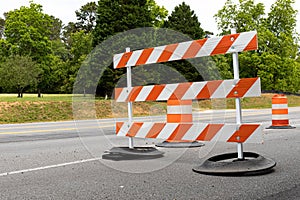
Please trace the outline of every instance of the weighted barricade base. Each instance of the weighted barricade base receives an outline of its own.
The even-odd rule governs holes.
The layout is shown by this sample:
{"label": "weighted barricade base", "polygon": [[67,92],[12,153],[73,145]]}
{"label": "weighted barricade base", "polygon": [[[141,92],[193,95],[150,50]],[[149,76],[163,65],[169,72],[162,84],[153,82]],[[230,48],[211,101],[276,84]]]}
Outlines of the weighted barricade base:
{"label": "weighted barricade base", "polygon": [[287,126],[272,126],[265,128],[268,129],[292,129],[296,128],[296,127],[289,125]]}
{"label": "weighted barricade base", "polygon": [[107,151],[106,151],[104,155],[102,155],[102,159],[115,160],[137,160],[142,159],[140,160],[147,159],[153,159],[163,157],[164,152],[162,152],[153,147],[136,147],[132,149],[128,147],[113,147],[113,148]]}
{"label": "weighted barricade base", "polygon": [[159,147],[170,148],[189,148],[200,147],[204,146],[204,144],[197,141],[187,142],[174,142],[164,141],[164,142],[156,144],[155,146]]}
{"label": "weighted barricade base", "polygon": [[276,162],[270,159],[264,157],[256,153],[250,152],[244,152],[244,159],[237,159],[238,155],[237,153],[230,153],[214,156],[206,160],[199,166],[193,168],[193,171],[202,174],[210,175],[231,176],[243,176],[260,175],[272,172],[274,167],[276,166]]}

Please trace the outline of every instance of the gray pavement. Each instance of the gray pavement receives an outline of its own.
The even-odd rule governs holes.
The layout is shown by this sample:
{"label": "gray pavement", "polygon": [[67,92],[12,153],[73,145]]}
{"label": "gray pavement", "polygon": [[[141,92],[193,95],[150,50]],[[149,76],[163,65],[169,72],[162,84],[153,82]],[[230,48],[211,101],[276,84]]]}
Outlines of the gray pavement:
{"label": "gray pavement", "polygon": [[[200,164],[208,157],[228,152],[236,152],[236,144],[217,142],[207,142],[204,147],[188,149],[171,149],[157,148],[165,153],[163,157],[155,159],[110,161],[101,159],[104,151],[114,146],[128,145],[127,138],[119,138],[114,135],[114,120],[99,120],[47,123],[40,123],[9,125],[0,125],[0,199],[268,199],[300,199],[300,156],[300,108],[290,108],[290,124],[298,128],[286,130],[264,129],[263,133],[264,139],[264,144],[246,143],[244,147],[244,151],[256,152],[277,162],[273,172],[266,175],[238,177],[204,175],[193,172],[192,168]],[[265,128],[271,125],[271,119],[270,110],[244,110],[243,122],[261,122]],[[234,111],[194,113],[197,120],[203,122],[209,121],[234,122]],[[135,139],[135,145],[152,146],[159,141],[146,139]],[[164,117],[154,117],[146,120],[160,120]]]}

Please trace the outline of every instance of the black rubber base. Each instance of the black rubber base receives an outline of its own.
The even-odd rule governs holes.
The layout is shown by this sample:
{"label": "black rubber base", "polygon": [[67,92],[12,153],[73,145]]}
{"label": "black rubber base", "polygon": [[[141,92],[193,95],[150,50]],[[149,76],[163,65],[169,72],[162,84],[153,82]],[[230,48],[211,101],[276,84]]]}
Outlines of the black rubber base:
{"label": "black rubber base", "polygon": [[248,152],[244,152],[244,159],[237,159],[238,155],[237,153],[230,153],[214,156],[206,160],[199,166],[193,168],[193,171],[198,173],[211,175],[234,176],[241,176],[260,175],[272,172],[273,170],[272,168],[276,166],[276,162],[270,159],[264,157],[256,153]]}
{"label": "black rubber base", "polygon": [[171,142],[165,141],[163,142],[155,145],[158,147],[171,148],[188,148],[201,147],[205,145],[202,143],[196,142],[198,141],[188,142]]}
{"label": "black rubber base", "polygon": [[265,128],[268,129],[292,129],[297,128],[292,126],[288,125],[290,126],[272,126]]}
{"label": "black rubber base", "polygon": [[113,147],[113,148],[106,152],[106,154],[102,155],[102,159],[115,160],[136,160],[153,159],[163,157],[164,152],[162,152],[152,147],[136,147],[132,149],[131,149],[127,147]]}

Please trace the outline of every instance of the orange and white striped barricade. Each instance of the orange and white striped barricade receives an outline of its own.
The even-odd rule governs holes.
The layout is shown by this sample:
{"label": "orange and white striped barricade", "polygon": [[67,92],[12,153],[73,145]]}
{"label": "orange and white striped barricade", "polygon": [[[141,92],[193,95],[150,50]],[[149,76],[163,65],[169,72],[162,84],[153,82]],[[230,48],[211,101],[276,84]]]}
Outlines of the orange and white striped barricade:
{"label": "orange and white striped barricade", "polygon": [[[171,99],[167,101],[167,123],[193,123],[192,104],[192,100],[183,100]],[[163,142],[156,144],[157,147],[174,148],[181,148],[196,147],[200,147],[204,145],[203,143],[199,143],[198,141],[190,140],[167,140]]]}
{"label": "orange and white striped barricade", "polygon": [[[261,131],[260,124],[242,124],[240,98],[247,97],[261,96],[260,82],[259,78],[240,79],[239,75],[238,52],[257,50],[258,48],[257,32],[253,31],[241,33],[237,33],[233,29],[232,34],[218,37],[173,44],[123,53],[114,55],[113,61],[115,69],[119,68],[171,61],[198,57],[211,56],[219,54],[223,54],[232,53],[233,59],[234,80],[223,80],[159,85],[131,87],[130,83],[126,88],[115,88],[115,98],[116,102],[167,101],[176,99],[180,101],[198,99],[229,98],[236,98],[236,124],[207,124],[184,122],[134,122],[130,116],[128,122],[117,122],[116,127],[116,132],[118,136],[126,136],[132,138],[136,137],[145,138],[157,138],[174,141],[179,140],[211,141],[213,140],[238,143],[237,153],[220,155],[217,159],[214,158],[213,165],[207,163],[198,167],[193,169],[195,172],[216,174],[233,173],[244,174],[250,172],[256,172],[269,169],[275,166],[276,162],[264,158],[254,153],[248,153],[244,154],[242,144],[250,140]],[[239,162],[227,162],[216,163],[225,160],[232,160],[236,157]],[[251,157],[251,159],[245,159],[245,157]],[[210,165],[209,169],[204,168]],[[207,162],[212,161],[208,159]]]}
{"label": "orange and white striped barricade", "polygon": [[275,94],[272,98],[272,125],[267,129],[289,129],[296,128],[289,124],[288,107],[288,101],[287,97],[283,94]]}

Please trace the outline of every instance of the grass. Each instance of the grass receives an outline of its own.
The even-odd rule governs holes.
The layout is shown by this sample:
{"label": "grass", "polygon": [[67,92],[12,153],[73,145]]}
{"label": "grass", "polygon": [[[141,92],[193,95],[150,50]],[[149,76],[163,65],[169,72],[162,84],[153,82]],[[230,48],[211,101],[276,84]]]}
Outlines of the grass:
{"label": "grass", "polygon": [[[121,117],[127,117],[127,103],[116,103],[110,100],[97,99],[80,97],[74,99],[74,105],[76,105],[76,110],[73,110],[73,95],[69,94],[44,94],[42,98],[37,98],[37,94],[24,94],[23,98],[17,98],[17,94],[0,94],[0,124],[11,123],[40,122],[47,121],[58,121],[78,119],[110,118]],[[133,102],[134,116],[161,115],[166,113],[166,102]],[[215,99],[213,100],[201,100],[193,102],[193,108],[196,110],[219,109],[234,109],[235,107],[234,99]],[[271,108],[272,104],[271,103],[273,94],[264,94],[260,97],[241,99],[242,109],[248,109],[253,108],[257,109],[266,108]],[[288,97],[289,107],[300,106],[300,96],[289,95]]]}

